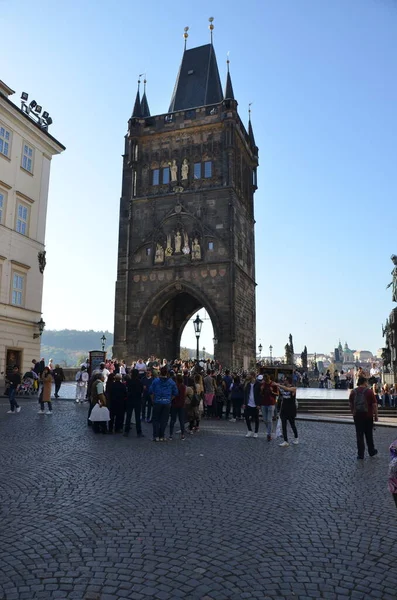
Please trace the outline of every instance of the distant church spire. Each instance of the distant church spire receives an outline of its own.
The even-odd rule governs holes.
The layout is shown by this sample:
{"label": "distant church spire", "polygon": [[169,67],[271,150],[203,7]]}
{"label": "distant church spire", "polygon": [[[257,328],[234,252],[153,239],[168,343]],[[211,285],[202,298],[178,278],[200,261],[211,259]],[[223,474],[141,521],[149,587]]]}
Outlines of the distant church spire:
{"label": "distant church spire", "polygon": [[138,118],[142,117],[141,109],[140,90],[140,79],[138,79],[138,86],[137,93],[133,110],[132,114],[132,118]]}
{"label": "distant church spire", "polygon": [[150,116],[150,111],[147,99],[146,92],[146,79],[144,79],[144,91],[141,102],[141,115],[144,119],[145,118]]}
{"label": "distant church spire", "polygon": [[228,99],[234,100],[234,94],[230,73],[230,67],[229,69],[230,62],[228,57],[227,60],[227,75],[225,91],[224,97],[226,101]]}

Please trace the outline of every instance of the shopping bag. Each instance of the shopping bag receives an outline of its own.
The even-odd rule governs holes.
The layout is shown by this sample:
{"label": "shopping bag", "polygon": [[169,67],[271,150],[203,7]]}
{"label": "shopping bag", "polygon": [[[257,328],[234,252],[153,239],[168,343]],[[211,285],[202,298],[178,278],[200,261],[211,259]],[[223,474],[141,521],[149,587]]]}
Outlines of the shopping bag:
{"label": "shopping bag", "polygon": [[276,428],[276,438],[278,438],[282,437],[281,419],[282,418],[278,417]]}

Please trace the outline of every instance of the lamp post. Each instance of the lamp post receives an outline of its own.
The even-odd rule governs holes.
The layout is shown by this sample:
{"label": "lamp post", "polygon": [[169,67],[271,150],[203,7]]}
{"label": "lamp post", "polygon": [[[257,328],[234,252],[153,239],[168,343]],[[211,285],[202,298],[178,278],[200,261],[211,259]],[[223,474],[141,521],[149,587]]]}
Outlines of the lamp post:
{"label": "lamp post", "polygon": [[261,357],[262,349],[263,349],[262,344],[259,344],[258,348],[259,352],[260,357],[259,355],[259,357],[261,361]]}
{"label": "lamp post", "polygon": [[105,351],[105,347],[106,341],[107,339],[105,335],[103,333],[103,336],[101,338],[102,347],[102,351]]}
{"label": "lamp post", "polygon": [[45,323],[42,317],[41,318],[39,322],[37,322],[37,325],[39,329],[39,333],[37,333],[33,334],[33,338],[36,339],[40,337],[41,337],[45,327]]}
{"label": "lamp post", "polygon": [[272,359],[272,355],[273,347],[271,344],[269,347],[270,357],[270,361],[271,365],[273,364]]}
{"label": "lamp post", "polygon": [[216,336],[213,339],[214,352],[213,355],[213,360],[215,360],[215,348],[218,342],[218,340]]}
{"label": "lamp post", "polygon": [[196,346],[196,359],[198,363],[199,361],[199,340],[202,326],[203,322],[200,318],[198,314],[197,314],[196,318],[193,322],[197,345]]}
{"label": "lamp post", "polygon": [[206,349],[203,345],[203,359],[205,362],[205,357]]}

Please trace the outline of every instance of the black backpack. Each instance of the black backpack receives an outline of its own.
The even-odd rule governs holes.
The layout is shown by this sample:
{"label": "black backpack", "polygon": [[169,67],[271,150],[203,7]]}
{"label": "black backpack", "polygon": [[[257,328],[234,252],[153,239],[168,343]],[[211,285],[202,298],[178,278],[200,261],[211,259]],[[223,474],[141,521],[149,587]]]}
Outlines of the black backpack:
{"label": "black backpack", "polygon": [[364,414],[364,413],[368,413],[368,404],[367,399],[365,396],[367,389],[368,388],[355,388],[354,393],[354,405],[353,403],[355,413]]}

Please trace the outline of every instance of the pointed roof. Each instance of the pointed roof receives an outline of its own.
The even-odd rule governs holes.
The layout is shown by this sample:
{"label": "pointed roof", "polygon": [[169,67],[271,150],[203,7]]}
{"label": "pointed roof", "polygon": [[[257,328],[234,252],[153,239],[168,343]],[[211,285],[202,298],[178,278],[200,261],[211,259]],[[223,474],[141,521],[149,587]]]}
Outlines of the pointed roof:
{"label": "pointed roof", "polygon": [[229,60],[227,60],[227,76],[226,83],[225,92],[224,96],[225,100],[230,99],[234,100],[235,98],[231,79],[229,67]]}
{"label": "pointed roof", "polygon": [[150,111],[147,99],[146,92],[146,79],[144,82],[144,91],[141,102],[141,116],[144,117],[149,117],[150,115]]}
{"label": "pointed roof", "polygon": [[140,85],[140,80],[138,80],[138,88],[134,106],[132,114],[132,118],[138,118],[142,117],[141,105],[140,94],[140,89],[139,91]]}
{"label": "pointed roof", "polygon": [[219,103],[223,101],[223,94],[215,52],[212,43],[186,50],[184,52],[169,108],[169,112],[189,109]]}
{"label": "pointed roof", "polygon": [[249,118],[248,128],[248,132],[249,138],[253,147],[256,147],[256,144],[253,131],[251,120],[251,118]]}

